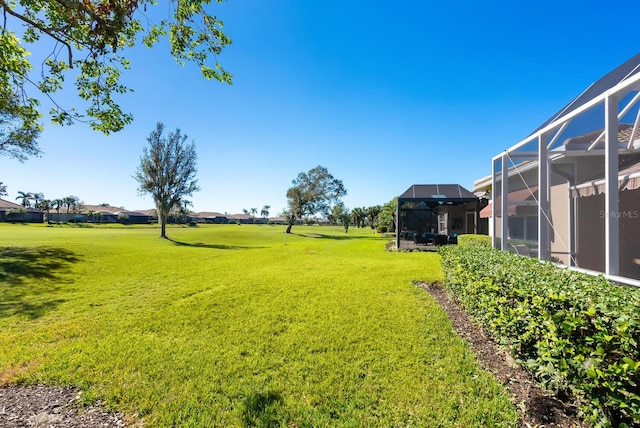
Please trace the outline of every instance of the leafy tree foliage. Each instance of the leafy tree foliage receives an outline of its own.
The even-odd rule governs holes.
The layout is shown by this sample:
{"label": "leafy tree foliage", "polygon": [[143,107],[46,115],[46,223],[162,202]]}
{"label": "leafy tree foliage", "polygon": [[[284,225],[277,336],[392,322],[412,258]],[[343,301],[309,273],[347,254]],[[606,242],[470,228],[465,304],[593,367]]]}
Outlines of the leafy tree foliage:
{"label": "leafy tree foliage", "polygon": [[296,179],[292,182],[293,186],[287,190],[288,210],[287,208],[288,227],[286,232],[290,233],[292,227],[295,222],[296,218],[302,218],[318,214],[328,217],[331,213],[333,207],[341,202],[341,198],[345,196],[347,192],[341,180],[334,178],[325,167],[318,166],[305,173],[300,173]]}
{"label": "leafy tree foliage", "polygon": [[[123,52],[138,43],[151,47],[163,37],[169,37],[170,53],[178,63],[195,62],[205,78],[231,83],[231,75],[214,60],[212,65],[210,57],[216,58],[231,41],[222,31],[223,23],[204,9],[212,0],[169,0],[163,4],[169,12],[167,17],[156,23],[150,21],[146,9],[157,5],[156,0],[12,0],[0,0],[0,5],[4,18],[4,24],[0,34],[0,152],[23,161],[28,155],[36,155],[40,152],[36,141],[42,127],[38,122],[41,116],[39,99],[29,92],[39,93],[50,99],[54,106],[50,112],[54,123],[70,124],[76,121],[88,122],[93,129],[108,134],[118,131],[133,120],[133,116],[121,110],[113,96],[130,92],[128,87],[120,83],[121,74],[131,67]],[[74,75],[77,94],[86,104],[80,109],[63,107],[56,103],[53,95],[64,87],[65,76]],[[27,46],[35,43],[46,48],[43,57],[30,59]],[[47,43],[52,47],[47,53]],[[39,65],[35,71],[33,64]],[[220,3],[224,0],[213,0]]]}
{"label": "leafy tree foliage", "polygon": [[0,196],[7,196],[8,194],[7,190],[7,186],[0,182]]}
{"label": "leafy tree foliage", "polygon": [[[0,154],[17,160],[23,162],[30,156],[38,156],[41,152],[36,141],[41,132],[41,128],[37,120],[37,114],[31,119],[27,116],[29,113],[25,111],[22,117],[16,110],[21,110],[16,106],[12,106],[12,100],[1,98],[10,95],[6,94],[8,88],[6,82],[2,82],[0,89]],[[0,52],[0,65],[4,62],[2,57]],[[1,76],[2,71],[0,69],[0,82],[3,80]],[[0,45],[2,37],[0,34]]]}
{"label": "leafy tree foliage", "polygon": [[397,197],[382,206],[380,213],[378,217],[378,229],[386,231],[392,231],[392,232],[396,230],[396,214],[398,201]]}
{"label": "leafy tree foliage", "polygon": [[155,203],[161,228],[160,238],[167,238],[166,225],[170,210],[182,204],[185,196],[191,196],[194,192],[199,190],[195,177],[197,172],[196,166],[197,156],[194,143],[185,144],[188,135],[182,135],[179,129],[165,137],[163,133],[164,127],[163,123],[158,123],[155,130],[147,138],[150,148],[143,148],[143,155],[139,166],[134,177],[139,183],[138,192],[146,193],[151,195]]}
{"label": "leafy tree foliage", "polygon": [[345,233],[348,233],[349,226],[351,225],[353,217],[353,213],[349,211],[349,209],[345,207],[343,203],[341,202],[333,206],[331,214],[329,218],[333,222],[339,222],[344,227]]}

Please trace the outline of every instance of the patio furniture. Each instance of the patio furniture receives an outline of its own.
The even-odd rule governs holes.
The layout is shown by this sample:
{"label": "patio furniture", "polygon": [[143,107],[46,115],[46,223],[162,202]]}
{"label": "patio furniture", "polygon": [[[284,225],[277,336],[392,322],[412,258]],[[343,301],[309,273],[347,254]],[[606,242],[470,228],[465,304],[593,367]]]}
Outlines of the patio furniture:
{"label": "patio furniture", "polygon": [[414,243],[417,245],[423,244],[425,245],[434,244],[434,236],[436,235],[429,233],[414,233]]}
{"label": "patio furniture", "polygon": [[445,245],[448,243],[448,239],[447,235],[436,235],[434,238],[434,245],[438,246]]}

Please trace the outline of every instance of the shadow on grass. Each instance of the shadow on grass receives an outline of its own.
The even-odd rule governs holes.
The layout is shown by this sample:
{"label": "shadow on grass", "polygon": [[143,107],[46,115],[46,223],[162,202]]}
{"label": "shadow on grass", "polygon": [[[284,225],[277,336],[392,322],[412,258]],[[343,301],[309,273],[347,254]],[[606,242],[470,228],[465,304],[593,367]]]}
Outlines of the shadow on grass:
{"label": "shadow on grass", "polygon": [[173,242],[175,245],[199,248],[205,248],[227,250],[246,250],[266,248],[262,246],[245,246],[235,245],[213,244],[205,244],[200,242],[192,243],[181,242],[171,238],[167,238],[167,240]]}
{"label": "shadow on grass", "polygon": [[279,393],[270,391],[266,393],[253,393],[246,398],[243,402],[243,418],[245,427],[276,427],[285,426],[288,419],[288,415],[284,406],[284,401],[282,397]]}
{"label": "shadow on grass", "polygon": [[364,239],[368,239],[371,237],[361,236],[355,236],[346,234],[344,235],[333,235],[321,234],[317,233],[303,234],[291,232],[290,234],[302,237],[318,239],[344,240]]}
{"label": "shadow on grass", "polygon": [[59,283],[71,281],[64,279],[62,275],[69,272],[72,264],[81,260],[73,251],[57,247],[39,247],[33,248],[11,247],[0,247],[0,317],[6,317],[18,314],[24,315],[32,319],[38,318],[64,301],[60,299],[53,298],[53,294],[60,290]]}

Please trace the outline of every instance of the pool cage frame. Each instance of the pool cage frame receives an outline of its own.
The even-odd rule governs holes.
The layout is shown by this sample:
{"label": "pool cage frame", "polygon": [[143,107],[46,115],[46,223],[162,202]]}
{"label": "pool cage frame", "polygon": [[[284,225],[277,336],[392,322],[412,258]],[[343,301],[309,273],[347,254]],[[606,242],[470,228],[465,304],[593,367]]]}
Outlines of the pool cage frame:
{"label": "pool cage frame", "polygon": [[[542,261],[552,260],[551,236],[565,247],[568,256],[566,267],[604,276],[614,281],[640,287],[640,280],[620,275],[620,252],[621,220],[626,221],[620,210],[620,193],[623,189],[620,183],[634,179],[640,182],[640,172],[620,177],[621,158],[638,156],[640,151],[640,53],[592,85],[566,107],[526,138],[515,145],[492,158],[491,197],[492,246],[505,251],[510,250],[509,233],[510,181],[520,180],[529,191],[537,209],[537,258]],[[604,196],[604,206],[600,213],[604,218],[604,273],[580,268],[577,257],[576,218],[576,192],[589,186],[599,186]],[[552,218],[550,193],[551,189],[550,173],[556,164],[573,162],[574,166],[586,161],[589,156],[594,163],[604,159],[604,176],[600,180],[583,183],[568,183],[567,221],[566,236],[559,236],[555,230]],[[576,121],[591,122],[590,138],[572,146],[568,141],[576,141],[585,135],[570,134],[569,130]],[[621,141],[621,129],[631,130],[628,140]],[[527,170],[530,178],[537,171],[537,181],[523,178]],[[537,185],[537,195],[531,188]],[[598,128],[603,121],[604,128]]]}

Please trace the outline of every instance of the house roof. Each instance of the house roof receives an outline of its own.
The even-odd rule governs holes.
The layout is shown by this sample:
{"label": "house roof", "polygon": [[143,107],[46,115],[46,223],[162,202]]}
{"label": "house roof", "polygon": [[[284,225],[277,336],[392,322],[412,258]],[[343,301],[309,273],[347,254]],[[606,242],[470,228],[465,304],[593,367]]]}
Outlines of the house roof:
{"label": "house roof", "polygon": [[[599,129],[591,132],[566,139],[563,143],[563,150],[569,151],[582,150],[586,150],[594,143],[596,143],[595,149],[604,149],[605,142],[603,133],[604,129]],[[634,125],[629,124],[618,123],[618,142],[620,147],[623,148],[627,146],[630,140],[633,143],[640,138],[640,127],[637,128],[633,136],[631,135],[634,129]]]}
{"label": "house roof", "polygon": [[154,208],[150,209],[140,210],[133,210],[136,212],[146,216],[155,217],[157,212],[158,211]]}
{"label": "house roof", "polygon": [[439,200],[477,200],[478,197],[458,184],[423,184],[421,185],[413,185],[404,192],[399,198],[402,199]]}
{"label": "house roof", "polygon": [[531,135],[536,133],[550,124],[565,116],[584,105],[593,99],[599,96],[615,86],[640,72],[640,52],[621,65],[593,83],[574,99],[535,130]]}
{"label": "house roof", "polygon": [[18,209],[22,208],[26,210],[28,212],[42,212],[41,210],[32,208],[30,207],[23,207],[22,205],[9,201],[2,199],[0,199],[0,210],[5,211],[11,209]]}
{"label": "house roof", "polygon": [[[530,207],[535,207],[537,206],[538,190],[538,186],[530,186],[532,187],[509,192],[508,199],[507,215],[511,216],[523,214],[535,214],[537,207],[532,213]],[[490,203],[480,211],[480,218],[491,218],[492,214],[492,202],[488,202]],[[502,199],[500,195],[497,198],[497,206],[500,207]],[[500,217],[500,213],[497,213],[498,217]]]}
{"label": "house roof", "polygon": [[225,216],[228,217],[226,218],[240,220],[242,219],[247,220],[257,218],[247,214],[234,214],[232,215]]}
{"label": "house roof", "polygon": [[119,207],[111,206],[95,205],[91,205],[83,204],[81,211],[86,214],[91,211],[105,215],[115,215],[124,214],[130,216],[147,216],[148,214],[144,212],[140,211],[132,211]]}
{"label": "house roof", "polygon": [[191,215],[192,217],[199,218],[225,218],[228,216],[227,215],[217,212],[199,212]]}
{"label": "house roof", "polygon": [[0,199],[0,208],[8,209],[12,209],[12,208],[16,209],[19,208],[23,208],[22,205],[17,204],[6,200]]}

